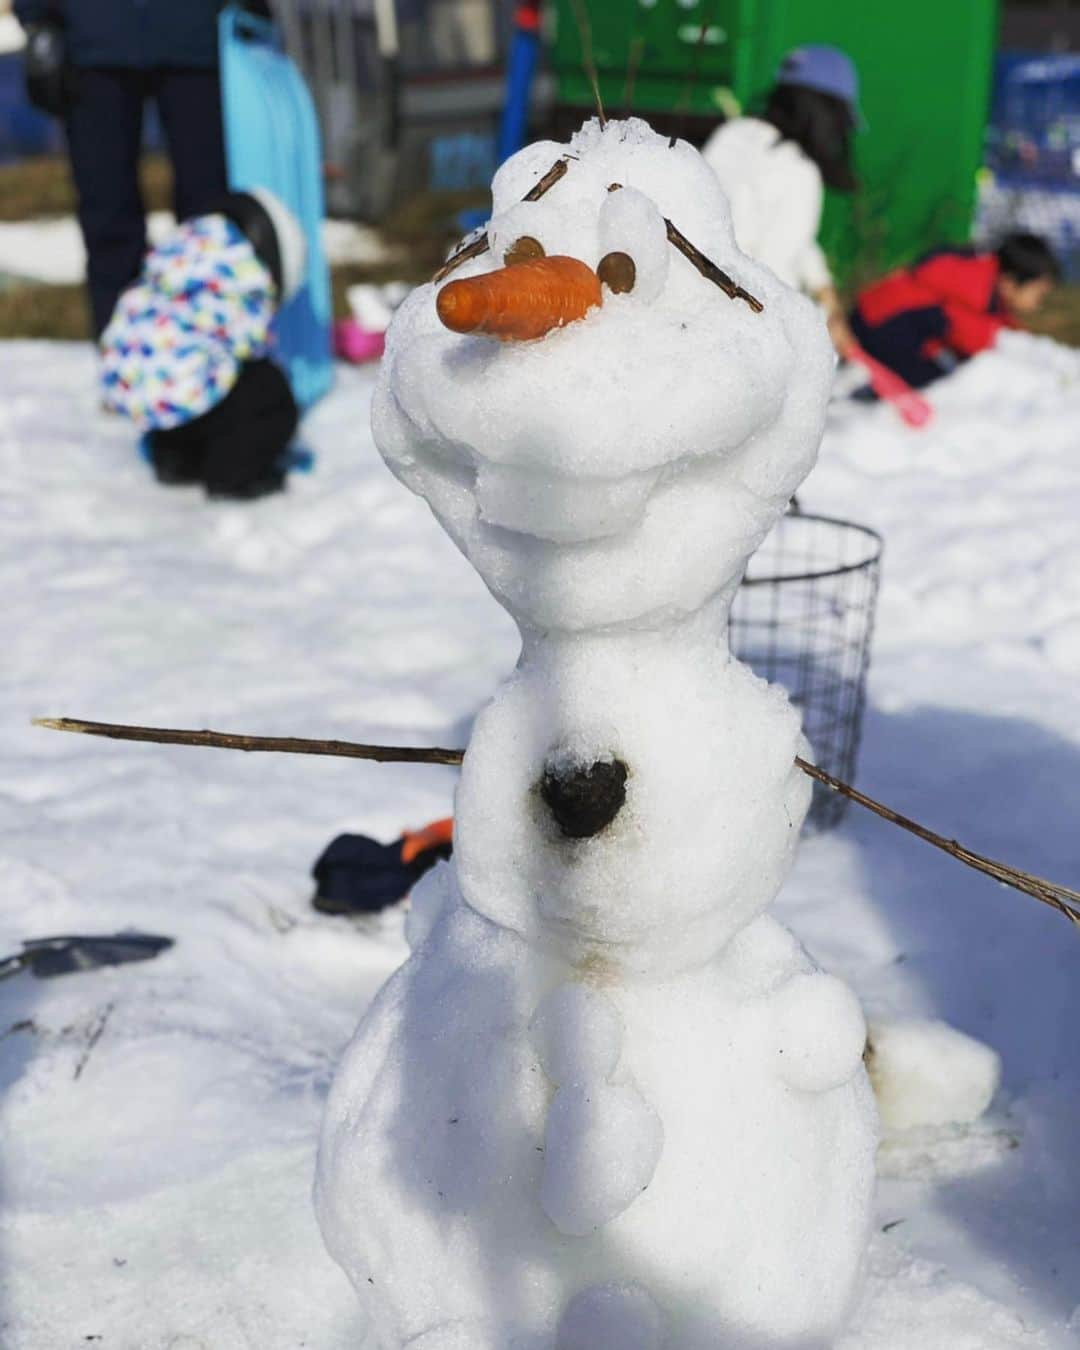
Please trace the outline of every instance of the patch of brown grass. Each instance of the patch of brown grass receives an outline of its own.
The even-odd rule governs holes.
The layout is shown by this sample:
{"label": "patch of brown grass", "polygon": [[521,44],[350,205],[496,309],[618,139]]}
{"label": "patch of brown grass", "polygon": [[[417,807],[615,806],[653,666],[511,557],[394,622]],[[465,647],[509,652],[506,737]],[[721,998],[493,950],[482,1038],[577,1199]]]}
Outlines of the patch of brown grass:
{"label": "patch of brown grass", "polygon": [[90,335],[88,307],[84,289],[81,285],[20,284],[0,290],[0,338],[36,338],[86,340]]}
{"label": "patch of brown grass", "polygon": [[[33,338],[84,339],[89,336],[88,319],[83,287],[70,285],[20,284],[7,289],[0,288],[0,338]],[[441,240],[433,252],[429,249],[411,250],[404,261],[382,264],[347,264],[331,269],[335,318],[348,315],[345,293],[348,287],[359,282],[378,284],[393,280],[403,280],[411,284],[419,284],[429,279],[442,257]],[[1060,287],[1032,325],[1033,330],[1068,345],[1080,347],[1080,284]]]}
{"label": "patch of brown grass", "polygon": [[331,280],[333,299],[333,314],[335,319],[349,317],[350,311],[345,297],[347,289],[355,284],[364,283],[379,285],[393,281],[403,281],[411,285],[417,285],[429,280],[433,271],[441,259],[441,255],[430,263],[425,259],[410,255],[406,258],[395,262],[364,264],[342,264],[331,268]]}
{"label": "patch of brown grass", "polygon": [[480,207],[490,208],[490,194],[485,188],[456,192],[443,191],[418,193],[399,204],[379,225],[379,233],[389,245],[396,246],[394,259],[382,262],[343,265],[332,268],[332,280],[335,318],[346,317],[349,312],[344,296],[349,286],[359,283],[380,284],[397,280],[416,286],[429,280],[462,234],[456,223],[457,214],[466,209]]}
{"label": "patch of brown grass", "polygon": [[[397,279],[416,285],[429,279],[456,238],[455,216],[463,208],[487,204],[487,192],[472,191],[457,193],[423,193],[405,202],[381,225],[388,242],[404,246],[398,260],[367,264],[344,264],[331,269],[335,318],[348,315],[345,293],[350,285],[362,282],[380,284]],[[47,285],[27,282],[0,289],[0,338],[87,338],[89,329],[82,287]],[[63,156],[40,156],[0,168],[0,221],[22,221],[73,214],[75,198],[67,161]],[[172,176],[167,158],[162,155],[143,156],[140,173],[146,210],[168,209],[171,204]]]}
{"label": "patch of brown grass", "polygon": [[[75,212],[75,194],[66,157],[54,156],[33,157],[0,168],[0,221],[22,221],[31,219],[69,215]],[[140,168],[140,180],[147,211],[170,209],[172,197],[172,173],[167,158],[162,155],[148,155],[143,157]]]}
{"label": "patch of brown grass", "polygon": [[1062,343],[1073,346],[1080,346],[1080,284],[1058,286],[1051,294],[1042,310],[1030,323],[1032,331],[1049,336]]}
{"label": "patch of brown grass", "polygon": [[394,258],[385,262],[344,264],[331,269],[335,318],[346,317],[349,313],[345,298],[347,288],[358,283],[381,284],[392,281],[403,281],[411,285],[422,284],[430,279],[460,235],[455,216],[463,209],[490,205],[490,195],[483,189],[461,192],[442,192],[420,193],[401,203],[379,226],[379,232],[388,244],[396,246]]}
{"label": "patch of brown grass", "polygon": [[490,210],[490,193],[485,189],[472,189],[463,191],[435,191],[418,193],[397,205],[380,224],[380,231],[389,242],[406,244],[413,248],[434,248],[440,261],[448,243],[461,234],[455,223],[456,217],[462,210],[483,207]]}
{"label": "patch of brown grass", "polygon": [[[17,283],[7,288],[0,288],[0,339],[50,338],[55,339],[87,339],[89,335],[88,312],[84,289],[81,285],[55,285],[40,283]],[[426,258],[416,259],[411,256],[400,263],[373,264],[350,264],[333,267],[331,275],[335,318],[343,318],[349,314],[345,293],[349,286],[361,282],[376,284],[397,280],[418,284],[429,279],[442,255],[429,262]]]}

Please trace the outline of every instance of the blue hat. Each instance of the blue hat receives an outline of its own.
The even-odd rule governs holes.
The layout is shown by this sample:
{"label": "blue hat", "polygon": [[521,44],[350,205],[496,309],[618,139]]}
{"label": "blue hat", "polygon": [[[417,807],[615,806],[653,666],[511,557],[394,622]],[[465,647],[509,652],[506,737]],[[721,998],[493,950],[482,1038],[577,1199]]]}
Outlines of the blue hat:
{"label": "blue hat", "polygon": [[856,68],[850,58],[838,48],[826,45],[806,45],[792,50],[782,59],[776,78],[776,84],[804,87],[834,96],[848,104],[857,125],[865,126],[858,104],[859,83]]}

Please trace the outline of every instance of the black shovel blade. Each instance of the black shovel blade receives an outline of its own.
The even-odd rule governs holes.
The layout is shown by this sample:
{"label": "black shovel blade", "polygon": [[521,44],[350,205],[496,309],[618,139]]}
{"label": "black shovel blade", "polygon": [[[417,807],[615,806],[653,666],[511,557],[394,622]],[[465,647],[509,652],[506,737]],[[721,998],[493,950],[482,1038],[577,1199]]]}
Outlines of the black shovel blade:
{"label": "black shovel blade", "polygon": [[72,935],[30,940],[23,943],[21,965],[40,979],[150,959],[173,945],[172,938],[134,932],[125,932],[111,935]]}

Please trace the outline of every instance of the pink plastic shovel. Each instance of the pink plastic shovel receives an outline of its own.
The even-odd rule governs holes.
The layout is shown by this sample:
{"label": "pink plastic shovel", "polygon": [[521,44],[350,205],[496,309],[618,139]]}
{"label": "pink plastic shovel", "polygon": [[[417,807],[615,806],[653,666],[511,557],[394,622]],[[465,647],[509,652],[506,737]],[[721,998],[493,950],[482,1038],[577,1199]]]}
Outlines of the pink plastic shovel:
{"label": "pink plastic shovel", "polygon": [[857,344],[852,344],[846,353],[848,358],[861,364],[868,373],[873,390],[881,398],[894,406],[906,424],[914,428],[922,427],[929,422],[933,414],[932,406],[897,374],[869,355]]}

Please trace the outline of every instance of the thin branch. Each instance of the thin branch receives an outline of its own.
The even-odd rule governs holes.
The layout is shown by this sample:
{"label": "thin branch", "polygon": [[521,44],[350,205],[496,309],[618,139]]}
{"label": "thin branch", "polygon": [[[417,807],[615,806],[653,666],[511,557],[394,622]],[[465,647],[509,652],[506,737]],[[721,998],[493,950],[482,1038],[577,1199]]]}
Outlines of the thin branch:
{"label": "thin branch", "polygon": [[804,773],[840,795],[864,807],[885,820],[913,834],[925,842],[998,881],[1035,898],[1067,917],[1075,925],[1080,928],[1080,892],[1014,868],[968,849],[957,841],[948,839],[879,802],[797,756],[795,763]]}
{"label": "thin branch", "polygon": [[527,192],[522,200],[526,202],[535,202],[545,195],[566,173],[569,167],[569,157],[563,155],[541,177],[533,187]]}
{"label": "thin branch", "polygon": [[682,90],[676,110],[678,120],[669,140],[669,148],[673,148],[685,129],[687,116],[700,74],[703,52],[710,26],[710,20],[713,16],[706,10],[702,17],[701,25],[693,54],[691,68]]}
{"label": "thin branch", "polygon": [[485,232],[469,243],[457,249],[440,267],[434,274],[432,279],[433,283],[439,283],[466,261],[481,256],[487,252],[489,245],[487,236]]}
{"label": "thin branch", "polygon": [[81,1076],[93,1052],[101,1038],[110,1017],[115,1006],[114,1002],[110,1002],[98,1014],[91,1026],[86,1043],[74,1070],[73,1079],[77,1081]]}
{"label": "thin branch", "polygon": [[734,281],[731,277],[697,249],[678,229],[670,219],[664,218],[668,240],[706,278],[718,286],[732,299],[740,299],[746,302],[755,313],[761,313],[764,308],[763,304]]}
{"label": "thin branch", "polygon": [[[262,751],[352,758],[385,762],[405,762],[457,766],[463,762],[465,751],[454,749],[374,745],[343,741],[285,737],[264,737],[225,733],[147,727],[105,723],[66,718],[36,718],[33,724],[51,729],[125,740],[251,751]],[[980,854],[925,827],[797,756],[794,764],[814,780],[980,872],[1051,907],[1080,929],[1080,892],[1036,876]]]}
{"label": "thin branch", "polygon": [[640,66],[645,50],[645,39],[639,35],[632,38],[628,51],[628,64],[624,83],[623,106],[622,117],[627,120],[632,116],[633,101],[637,77]]}
{"label": "thin branch", "polygon": [[[748,303],[754,312],[763,312],[764,305],[734,282],[731,277],[697,249],[668,218],[664,218],[668,240],[687,258],[704,277],[720,287],[732,299],[741,299]],[[608,193],[620,191],[624,185],[613,181],[607,188]]]}
{"label": "thin branch", "polygon": [[607,121],[599,87],[598,76],[593,49],[591,25],[584,0],[571,0],[582,46],[582,57],[584,66],[592,87],[598,115],[601,127],[606,127]]}
{"label": "thin branch", "polygon": [[[432,278],[433,284],[438,284],[466,261],[481,256],[487,252],[489,247],[487,234],[483,233],[469,243],[455,251],[436,272]],[[569,165],[569,157],[562,157],[552,165],[522,199],[525,202],[535,202],[545,195],[567,172]]]}
{"label": "thin branch", "polygon": [[397,747],[332,740],[316,740],[304,738],[257,736],[197,730],[143,727],[66,718],[36,718],[32,724],[50,729],[122,740],[257,752],[271,752],[365,759],[380,762],[408,762],[444,765],[458,765],[463,761],[464,751],[431,747]]}

